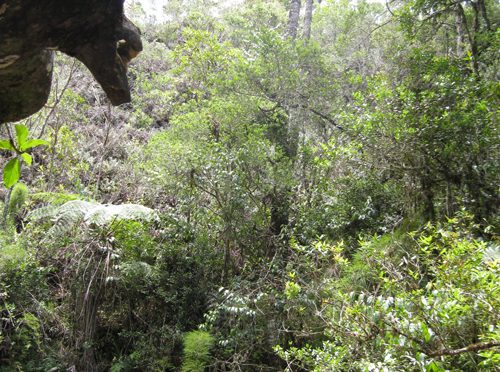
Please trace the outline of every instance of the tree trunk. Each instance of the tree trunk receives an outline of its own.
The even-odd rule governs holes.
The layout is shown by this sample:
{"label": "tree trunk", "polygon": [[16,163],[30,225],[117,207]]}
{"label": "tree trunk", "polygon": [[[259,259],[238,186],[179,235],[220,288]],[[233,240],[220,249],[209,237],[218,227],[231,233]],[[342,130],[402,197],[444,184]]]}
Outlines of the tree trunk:
{"label": "tree trunk", "polygon": [[463,19],[462,19],[460,11],[457,6],[457,10],[455,14],[455,24],[457,36],[456,45],[456,53],[459,58],[463,58],[465,54],[464,48],[465,38],[465,27],[466,27],[463,23]]}
{"label": "tree trunk", "polygon": [[312,16],[313,12],[314,4],[314,0],[306,0],[305,14],[304,21],[304,30],[303,37],[306,41],[310,39],[311,35]]}
{"label": "tree trunk", "polygon": [[472,3],[474,11],[474,16],[473,31],[472,33],[468,25],[464,10],[461,4],[457,4],[457,16],[460,17],[461,23],[465,29],[469,43],[473,68],[474,73],[479,76],[478,51],[477,44],[475,39],[478,31],[479,31],[478,10],[477,4]]}
{"label": "tree trunk", "polygon": [[491,31],[491,24],[487,14],[487,10],[486,8],[485,1],[483,0],[479,0],[477,1],[478,7],[482,17],[485,24],[485,27],[487,31]]}
{"label": "tree trunk", "polygon": [[433,183],[430,169],[425,169],[423,175],[422,173],[420,181],[421,183],[421,190],[423,198],[422,203],[423,201],[423,214],[424,218],[428,221],[434,221],[435,219],[434,196]]}
{"label": "tree trunk", "polygon": [[301,4],[301,0],[290,0],[290,6],[288,24],[288,28],[287,32],[288,36],[294,39],[296,38],[298,30],[299,19],[300,13]]}

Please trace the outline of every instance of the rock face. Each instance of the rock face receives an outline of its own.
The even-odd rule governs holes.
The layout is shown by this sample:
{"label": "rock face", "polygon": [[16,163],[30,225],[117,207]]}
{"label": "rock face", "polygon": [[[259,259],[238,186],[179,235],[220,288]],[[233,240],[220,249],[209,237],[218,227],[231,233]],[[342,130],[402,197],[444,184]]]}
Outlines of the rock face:
{"label": "rock face", "polygon": [[130,101],[130,93],[126,74],[128,62],[142,50],[139,30],[123,14],[123,0],[0,0],[0,123],[19,120],[37,112],[46,103],[50,90],[52,74],[53,51],[58,50],[76,58],[85,64],[102,87],[114,106]]}

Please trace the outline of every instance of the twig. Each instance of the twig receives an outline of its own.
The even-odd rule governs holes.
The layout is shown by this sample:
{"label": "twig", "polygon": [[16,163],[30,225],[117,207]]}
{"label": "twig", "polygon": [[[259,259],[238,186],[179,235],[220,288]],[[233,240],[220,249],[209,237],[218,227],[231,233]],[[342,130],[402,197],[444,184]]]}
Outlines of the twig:
{"label": "twig", "polygon": [[76,64],[76,60],[74,60],[70,68],[70,70],[68,78],[59,95],[58,95],[56,91],[55,101],[54,103],[50,108],[50,110],[45,119],[43,124],[39,135],[38,138],[42,138],[49,120],[55,111],[55,110],[62,99],[64,95],[65,92],[69,86],[69,85],[72,80],[73,74],[76,69],[75,68]]}
{"label": "twig", "polygon": [[304,107],[316,115],[325,120],[338,129],[342,131],[344,131],[344,127],[343,127],[336,122],[335,120],[328,116],[314,109],[309,107]]}

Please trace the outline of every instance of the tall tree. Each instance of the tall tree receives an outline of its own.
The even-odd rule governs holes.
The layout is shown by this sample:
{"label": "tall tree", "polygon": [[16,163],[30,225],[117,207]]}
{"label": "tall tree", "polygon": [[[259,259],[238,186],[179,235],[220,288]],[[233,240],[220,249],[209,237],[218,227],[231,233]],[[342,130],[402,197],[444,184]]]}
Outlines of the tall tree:
{"label": "tall tree", "polygon": [[462,5],[458,4],[456,7],[455,14],[455,20],[457,39],[456,52],[457,56],[461,58],[463,57],[465,53],[464,48],[466,36],[465,35],[465,30],[467,26],[464,22],[462,15],[462,13],[459,8]]}
{"label": "tall tree", "polygon": [[290,6],[288,24],[287,34],[293,39],[295,39],[297,35],[300,13],[301,4],[301,0],[291,0],[290,2]]}
{"label": "tall tree", "polygon": [[312,15],[314,7],[314,0],[306,0],[305,12],[304,23],[304,28],[303,37],[305,40],[309,40],[311,35]]}

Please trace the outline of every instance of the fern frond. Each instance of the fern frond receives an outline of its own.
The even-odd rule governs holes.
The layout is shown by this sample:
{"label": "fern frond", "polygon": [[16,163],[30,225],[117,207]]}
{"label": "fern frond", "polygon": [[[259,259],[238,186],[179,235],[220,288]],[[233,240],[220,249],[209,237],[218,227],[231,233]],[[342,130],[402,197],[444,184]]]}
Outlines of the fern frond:
{"label": "fern frond", "polygon": [[31,211],[27,214],[27,219],[34,221],[45,220],[50,220],[56,216],[59,207],[52,205],[42,207],[38,208]]}
{"label": "fern frond", "polygon": [[85,221],[88,224],[95,224],[99,226],[103,226],[116,220],[143,220],[148,221],[153,219],[157,216],[152,209],[140,205],[132,204],[124,204],[122,205],[101,205],[97,208],[86,214]]}
{"label": "fern frond", "polygon": [[68,218],[83,219],[90,213],[90,214],[101,206],[100,204],[92,202],[81,200],[74,200],[65,203],[58,208],[58,214],[62,215],[65,214]]}
{"label": "fern frond", "polygon": [[149,208],[135,204],[111,205],[103,205],[98,203],[79,200],[71,200],[59,206],[52,205],[40,208],[30,212],[27,217],[33,221],[48,220],[53,221],[53,226],[47,231],[47,236],[52,237],[60,236],[66,233],[82,222],[89,227],[95,226],[100,227],[106,226],[117,220],[140,220],[149,221],[157,218],[156,212]]}
{"label": "fern frond", "polygon": [[76,194],[59,193],[53,192],[41,192],[30,195],[30,200],[37,202],[43,202],[52,204],[56,205],[60,205],[65,203],[69,201],[80,199],[81,197],[80,195]]}
{"label": "fern frond", "polygon": [[491,262],[500,262],[500,246],[496,245],[489,245],[485,250],[483,254],[482,260],[486,263]]}

